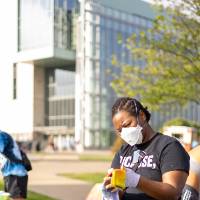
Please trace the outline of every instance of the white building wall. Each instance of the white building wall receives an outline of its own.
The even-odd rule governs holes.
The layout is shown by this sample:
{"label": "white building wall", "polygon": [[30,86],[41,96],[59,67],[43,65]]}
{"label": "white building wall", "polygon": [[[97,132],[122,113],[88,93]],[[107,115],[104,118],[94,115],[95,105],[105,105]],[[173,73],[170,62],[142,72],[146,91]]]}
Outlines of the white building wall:
{"label": "white building wall", "polygon": [[4,102],[1,102],[0,107],[1,105],[1,114],[0,119],[1,125],[1,129],[15,134],[25,134],[23,140],[26,140],[31,139],[31,135],[33,130],[33,67],[35,67],[31,64],[19,63],[21,64],[17,64],[17,97],[16,99],[12,99],[12,94],[13,88],[12,81],[12,65],[7,67],[11,69],[11,70],[8,71],[11,73],[6,73],[7,75],[5,79],[5,85],[9,85],[2,90],[2,94],[6,94],[5,99],[4,97]]}
{"label": "white building wall", "polygon": [[[12,71],[12,63],[13,65],[12,58],[13,58],[16,51],[17,45],[17,17],[16,19],[17,13],[17,1],[15,0],[8,0],[6,1],[2,1],[0,5],[0,23],[1,27],[0,36],[0,57],[1,55],[0,64],[0,95],[1,93],[0,102],[0,120],[4,119],[7,117],[3,115],[8,112],[6,112],[7,108],[5,105],[10,103],[9,100],[11,100],[12,94],[10,90],[9,89],[12,85],[12,77],[11,79]],[[1,120],[0,122],[2,125]]]}
{"label": "white building wall", "polygon": [[16,109],[16,115],[14,115],[14,122],[18,115],[19,117],[16,123],[16,129],[20,132],[32,132],[33,128],[33,103],[34,87],[33,83],[34,79],[34,66],[33,64],[23,63],[19,63],[17,66],[18,73],[17,74],[17,98],[15,101],[14,109]]}
{"label": "white building wall", "polygon": [[0,102],[0,129],[12,133],[23,133],[27,134],[32,132],[33,126],[33,64],[18,63],[16,64],[17,68],[17,99],[13,99],[13,64],[14,64],[17,51],[17,0],[7,0],[1,2],[0,11],[0,22],[1,26],[0,39],[0,53],[1,57],[0,62],[0,95],[1,93]]}

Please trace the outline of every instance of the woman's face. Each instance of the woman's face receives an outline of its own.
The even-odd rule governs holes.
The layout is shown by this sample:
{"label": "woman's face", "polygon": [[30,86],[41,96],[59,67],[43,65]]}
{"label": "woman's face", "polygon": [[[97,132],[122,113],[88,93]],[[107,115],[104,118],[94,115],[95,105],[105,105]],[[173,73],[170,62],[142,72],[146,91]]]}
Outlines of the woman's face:
{"label": "woman's face", "polygon": [[122,129],[122,128],[129,127],[136,127],[138,122],[137,123],[137,118],[133,116],[129,113],[125,111],[120,111],[118,112],[114,115],[114,116],[112,120],[113,121],[113,125],[115,129],[117,134],[120,134]]}

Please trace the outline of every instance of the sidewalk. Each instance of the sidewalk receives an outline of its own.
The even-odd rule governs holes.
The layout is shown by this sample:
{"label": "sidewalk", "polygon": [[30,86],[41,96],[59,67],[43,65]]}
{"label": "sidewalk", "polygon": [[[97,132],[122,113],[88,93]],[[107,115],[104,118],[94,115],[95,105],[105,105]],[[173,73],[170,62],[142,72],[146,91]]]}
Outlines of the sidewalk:
{"label": "sidewalk", "polygon": [[29,159],[32,161],[60,161],[73,160],[77,160],[79,159],[79,155],[76,153],[60,153],[54,152],[56,153],[38,153],[28,154]]}
{"label": "sidewalk", "polygon": [[102,156],[112,154],[110,150],[85,150],[85,151],[81,153],[77,153],[76,151],[56,152],[51,152],[47,153],[45,152],[33,153],[29,153],[28,156],[31,160],[35,161],[48,160],[77,160],[79,159],[79,155],[97,155]]}
{"label": "sidewalk", "polygon": [[[58,200],[84,200],[93,186],[93,185],[87,183],[82,181],[71,179],[66,178],[58,175],[60,173],[74,173],[79,172],[77,173],[86,172],[104,172],[110,167],[110,162],[100,161],[79,161],[79,157],[77,153],[73,152],[65,152],[67,153],[35,154],[30,154],[29,156],[32,161],[33,166],[33,170],[29,174],[29,190],[31,190],[49,196]],[[101,151],[95,152],[84,152],[84,154],[92,154],[97,155],[95,154],[104,155],[109,152]]]}

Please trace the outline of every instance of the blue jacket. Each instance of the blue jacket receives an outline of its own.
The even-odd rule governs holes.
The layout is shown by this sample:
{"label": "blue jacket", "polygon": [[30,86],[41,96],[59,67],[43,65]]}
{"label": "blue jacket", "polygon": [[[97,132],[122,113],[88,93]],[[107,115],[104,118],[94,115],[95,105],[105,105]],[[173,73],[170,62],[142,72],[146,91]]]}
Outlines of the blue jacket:
{"label": "blue jacket", "polygon": [[[21,154],[19,148],[17,144],[8,133],[1,131],[0,132],[0,152],[8,158],[21,159]],[[5,164],[4,166],[1,170],[4,177],[10,175],[24,176],[27,175],[27,172],[23,164],[14,162],[8,159]]]}

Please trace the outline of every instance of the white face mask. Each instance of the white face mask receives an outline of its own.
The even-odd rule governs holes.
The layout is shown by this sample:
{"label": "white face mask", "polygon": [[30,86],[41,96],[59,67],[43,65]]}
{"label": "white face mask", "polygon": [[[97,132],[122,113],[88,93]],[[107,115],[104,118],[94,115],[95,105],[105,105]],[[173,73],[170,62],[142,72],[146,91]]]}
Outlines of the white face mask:
{"label": "white face mask", "polygon": [[122,139],[130,145],[132,146],[136,144],[141,144],[143,139],[142,129],[144,129],[139,125],[135,126],[137,127],[128,127],[122,128],[122,130],[120,136]]}

